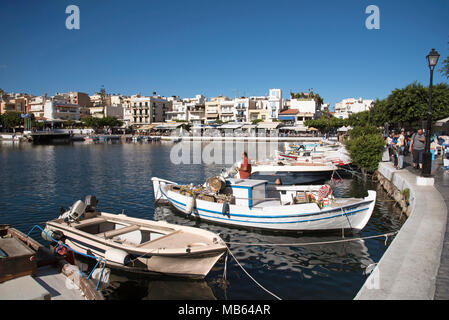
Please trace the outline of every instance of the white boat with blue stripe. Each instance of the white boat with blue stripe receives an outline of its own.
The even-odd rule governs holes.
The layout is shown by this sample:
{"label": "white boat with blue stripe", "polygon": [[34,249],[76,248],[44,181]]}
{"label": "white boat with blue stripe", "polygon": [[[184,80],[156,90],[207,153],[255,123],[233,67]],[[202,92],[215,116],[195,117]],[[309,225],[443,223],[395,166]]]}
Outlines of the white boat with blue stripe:
{"label": "white boat with blue stripe", "polygon": [[348,229],[357,232],[363,229],[369,221],[375,206],[376,192],[368,189],[368,195],[363,198],[336,198],[332,196],[332,191],[329,185],[289,186],[269,186],[266,180],[244,179],[225,179],[221,177],[210,178],[204,185],[195,186],[191,185],[183,185],[170,181],[153,177],[152,179],[156,201],[164,201],[169,203],[178,210],[188,215],[192,215],[205,221],[247,228],[264,229],[276,231],[316,231]]}

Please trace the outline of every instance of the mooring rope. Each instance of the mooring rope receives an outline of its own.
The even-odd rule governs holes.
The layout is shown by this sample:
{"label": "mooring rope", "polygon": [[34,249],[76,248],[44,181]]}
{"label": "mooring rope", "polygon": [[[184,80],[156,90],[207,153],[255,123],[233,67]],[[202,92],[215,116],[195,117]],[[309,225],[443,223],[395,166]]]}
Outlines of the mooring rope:
{"label": "mooring rope", "polygon": [[313,245],[332,244],[345,242],[356,241],[382,237],[386,237],[394,235],[398,233],[398,231],[393,231],[395,232],[391,232],[383,234],[363,237],[337,240],[327,241],[316,242],[302,243],[254,243],[232,242],[225,242],[226,244],[231,245],[235,245],[258,246],[304,246]]}
{"label": "mooring rope", "polygon": [[238,265],[249,278],[263,290],[268,293],[272,296],[276,298],[278,300],[282,300],[282,299],[264,287],[248,273],[233,254],[229,248],[228,246],[228,251],[230,254],[234,259]]}
{"label": "mooring rope", "polygon": [[100,262],[101,260],[103,263],[103,267],[99,278],[96,287],[97,291],[102,278],[103,272],[105,268],[106,264],[106,260],[100,257],[96,257],[92,255],[82,253],[71,248],[61,241],[57,241],[52,237],[43,229],[38,225],[34,225],[25,237],[29,238],[29,236],[35,228],[37,228],[41,230],[47,237],[53,241],[53,242],[58,243],[58,248],[54,251],[57,252],[57,249],[61,246],[65,247],[67,249],[72,251],[77,254],[90,258],[97,260],[97,262],[95,266],[87,278],[88,281],[96,267]]}
{"label": "mooring rope", "polygon": [[[387,241],[388,237],[394,235],[398,233],[398,230],[393,232],[387,233],[379,235],[368,236],[359,238],[346,239],[331,241],[314,242],[304,243],[278,243],[280,244],[272,243],[252,243],[230,242],[225,242],[226,245],[244,245],[263,246],[305,246],[310,245],[329,244],[347,242],[353,241],[357,241],[374,238],[385,237],[385,246]],[[282,300],[281,298],[261,285],[256,279],[250,275],[237,259],[232,252],[228,246],[227,249],[229,253],[246,275],[257,285],[263,290],[278,300]],[[225,272],[226,270],[226,264],[225,266]],[[227,262],[227,255],[226,260]]]}

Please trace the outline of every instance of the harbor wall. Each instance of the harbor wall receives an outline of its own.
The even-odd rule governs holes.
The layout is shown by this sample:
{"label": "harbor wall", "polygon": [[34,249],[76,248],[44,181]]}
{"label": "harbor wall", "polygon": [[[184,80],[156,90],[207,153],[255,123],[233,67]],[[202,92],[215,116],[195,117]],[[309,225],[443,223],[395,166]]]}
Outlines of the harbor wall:
{"label": "harbor wall", "polygon": [[[377,174],[385,189],[391,189],[392,194],[401,194],[405,189],[409,189],[409,202],[405,211],[409,216],[390,245],[367,279],[354,299],[358,300],[433,300],[435,293],[435,285],[441,257],[447,218],[447,209],[443,197],[433,185],[422,186],[417,184],[417,176],[406,170],[396,170],[390,162],[381,162]],[[399,202],[404,199],[397,196]]]}

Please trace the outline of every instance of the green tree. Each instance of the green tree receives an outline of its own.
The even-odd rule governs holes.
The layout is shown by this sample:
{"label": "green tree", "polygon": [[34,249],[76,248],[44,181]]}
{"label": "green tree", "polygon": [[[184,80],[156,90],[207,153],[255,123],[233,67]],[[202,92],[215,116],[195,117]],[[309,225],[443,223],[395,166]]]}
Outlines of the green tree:
{"label": "green tree", "polygon": [[369,125],[364,126],[358,126],[349,131],[349,139],[347,139],[345,143],[353,163],[364,171],[371,173],[378,169],[378,163],[382,160],[382,155],[385,145],[384,139],[379,130],[375,126]]}
{"label": "green tree", "polygon": [[[442,62],[442,67],[439,69],[440,73],[448,79],[449,79],[449,56],[447,56]],[[448,43],[449,45],[449,42]]]}
{"label": "green tree", "polygon": [[[394,89],[386,99],[380,100],[376,100],[369,113],[369,118],[364,118],[364,114],[354,114],[358,116],[350,120],[352,124],[359,125],[357,124],[370,123],[378,126],[382,126],[387,122],[391,124],[396,124],[402,128],[405,124],[415,124],[427,117],[428,104],[429,100],[429,88],[422,85],[420,83],[414,82],[401,89]],[[444,83],[434,85],[432,93],[432,120],[434,121],[449,116],[449,85]]]}
{"label": "green tree", "polygon": [[0,120],[3,127],[9,129],[19,126],[23,124],[23,119],[20,117],[20,113],[16,112],[7,112],[2,115]]}

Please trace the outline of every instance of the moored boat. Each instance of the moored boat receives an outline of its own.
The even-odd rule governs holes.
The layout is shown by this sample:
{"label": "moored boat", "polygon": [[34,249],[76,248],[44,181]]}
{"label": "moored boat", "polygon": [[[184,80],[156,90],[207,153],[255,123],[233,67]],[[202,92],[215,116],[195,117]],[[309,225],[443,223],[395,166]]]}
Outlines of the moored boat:
{"label": "moored boat", "polygon": [[96,198],[87,196],[85,202],[78,200],[71,208],[56,219],[48,222],[42,236],[48,240],[58,240],[76,251],[103,259],[108,267],[121,269],[126,271],[193,278],[204,278],[227,249],[226,245],[219,236],[209,231],[191,227],[170,224],[163,221],[155,221],[130,217],[123,214],[113,214],[96,211]]}
{"label": "moored boat", "polygon": [[166,180],[153,177],[152,181],[156,200],[165,200],[180,212],[197,217],[203,220],[240,227],[272,230],[273,231],[316,231],[348,229],[357,232],[363,229],[369,220],[374,209],[376,194],[374,190],[369,190],[367,196],[363,198],[333,198],[330,186],[271,186],[271,193],[268,198],[269,187],[266,180],[242,179],[225,179],[221,177],[214,177],[203,185],[196,186],[190,185],[182,185]]}
{"label": "moored boat", "polygon": [[330,179],[333,173],[338,169],[332,162],[316,161],[299,161],[277,160],[272,161],[262,161],[252,162],[251,179],[263,179],[273,183],[278,179],[281,179],[284,184],[307,184]]}

